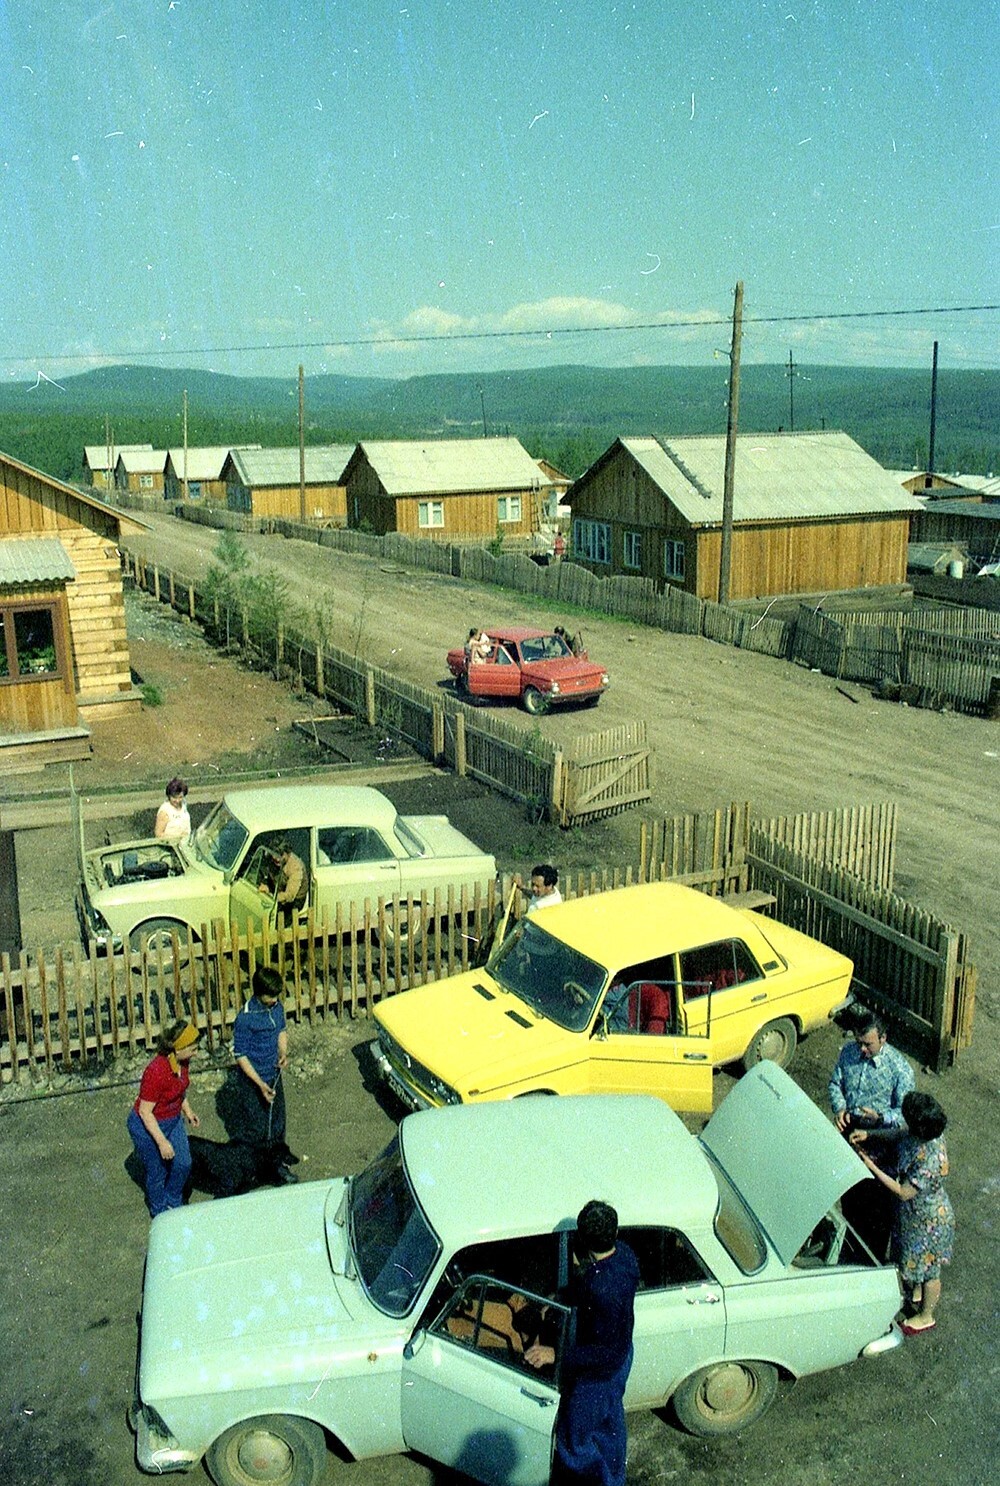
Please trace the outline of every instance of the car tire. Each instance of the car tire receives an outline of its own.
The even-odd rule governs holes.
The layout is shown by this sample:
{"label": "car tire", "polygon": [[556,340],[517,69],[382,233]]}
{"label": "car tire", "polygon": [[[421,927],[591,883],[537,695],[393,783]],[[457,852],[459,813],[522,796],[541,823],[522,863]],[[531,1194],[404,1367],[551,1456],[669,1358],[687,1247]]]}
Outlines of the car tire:
{"label": "car tire", "polygon": [[268,1415],[247,1420],[229,1429],[211,1445],[205,1456],[205,1465],[216,1486],[299,1486],[318,1486],[327,1469],[327,1452],[323,1431],[312,1421],[292,1416]]}
{"label": "car tire", "polygon": [[531,715],[540,715],[547,711],[549,703],[547,698],[541,691],[534,687],[526,687],[522,697],[522,704],[525,711]]}
{"label": "car tire", "polygon": [[798,1035],[795,1023],[790,1018],[778,1018],[760,1028],[751,1041],[741,1061],[745,1072],[762,1061],[772,1061],[785,1070],[792,1062],[798,1042]]}
{"label": "car tire", "polygon": [[772,1404],[777,1392],[777,1371],[770,1363],[731,1361],[717,1363],[699,1370],[684,1381],[675,1391],[672,1398],[673,1412],[684,1429],[697,1436],[714,1437],[738,1432],[760,1418]]}
{"label": "car tire", "polygon": [[187,925],[174,920],[154,919],[138,925],[129,936],[129,947],[134,952],[143,952],[152,969],[156,967],[158,950],[162,950],[162,962],[165,969],[173,963],[173,934],[177,933],[178,953],[177,963],[179,968],[186,966],[189,959],[191,932]]}
{"label": "car tire", "polygon": [[410,941],[415,945],[419,943],[425,928],[422,907],[418,904],[403,903],[397,913],[393,905],[386,906],[384,914],[384,932],[381,936],[387,949],[391,951],[398,941],[401,950],[405,950]]}

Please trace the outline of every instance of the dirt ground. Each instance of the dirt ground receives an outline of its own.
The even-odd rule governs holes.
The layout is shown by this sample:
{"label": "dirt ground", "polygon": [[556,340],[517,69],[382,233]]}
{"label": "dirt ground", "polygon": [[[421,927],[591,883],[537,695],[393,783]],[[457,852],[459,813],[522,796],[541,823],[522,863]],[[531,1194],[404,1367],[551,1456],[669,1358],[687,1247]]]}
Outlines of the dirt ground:
{"label": "dirt ground", "polygon": [[[849,701],[829,678],[691,638],[638,631],[620,623],[579,616],[591,654],[608,665],[613,686],[597,711],[552,713],[539,723],[555,739],[644,716],[655,751],[654,813],[671,814],[749,798],[758,811],[782,812],[893,798],[900,803],[899,889],[969,933],[981,976],[974,1045],[944,1077],[919,1076],[947,1108],[959,1241],[936,1331],[887,1357],[803,1382],[778,1403],[766,1424],[722,1444],[695,1442],[657,1414],[635,1416],[630,1424],[630,1482],[726,1480],[741,1486],[842,1486],[847,1479],[932,1486],[986,1486],[997,1474],[995,1245],[1000,1217],[997,1014],[1000,959],[994,928],[1000,849],[996,802],[1000,734],[995,723],[880,704],[855,685]],[[129,1147],[122,1123],[142,1064],[115,1066],[115,1083],[41,1100],[8,1093],[0,1105],[4,1175],[0,1203],[7,1285],[3,1329],[9,1359],[0,1376],[0,1461],[12,1486],[133,1486],[140,1481],[123,1415],[130,1391],[147,1224],[140,1194],[123,1169]],[[93,760],[76,768],[77,783],[94,800],[109,786],[149,790],[149,805],[90,827],[119,835],[147,829],[164,780],[178,769],[189,777],[200,810],[220,777],[261,770],[297,773],[322,759],[291,723],[323,708],[211,651],[193,628],[138,595],[128,603],[133,665],[163,696],[162,706],[95,731]],[[443,682],[445,650],[477,620],[565,621],[572,616],[528,606],[521,597],[274,538],[252,538],[246,546],[289,578],[300,604],[327,597],[335,617],[334,642],[427,686]],[[294,1027],[288,1089],[290,1133],[309,1179],[355,1170],[384,1144],[397,1111],[376,1096],[364,1050],[371,1030],[359,1022]],[[406,756],[345,723],[343,760],[386,775],[386,791],[403,810],[442,810],[510,870],[549,857],[564,866],[594,866],[635,857],[636,813],[568,832],[529,824],[524,811],[473,784],[429,771],[389,779]],[[61,924],[72,938],[73,861],[65,826],[18,833],[17,860],[26,944],[52,943]],[[133,544],[161,564],[198,577],[210,561],[216,534],[157,516],[152,533]],[[421,1486],[445,1474],[406,1458],[349,1465],[331,1459],[327,1480],[346,1486]],[[807,1039],[795,1075],[819,1102],[840,1041],[833,1029]],[[224,1071],[203,1059],[195,1068],[194,1099],[209,1137],[223,1138],[214,1102]],[[2,798],[65,792],[66,770],[3,781]],[[260,1236],[262,1265],[281,1264],[281,1235]],[[535,724],[512,708],[508,718]]]}

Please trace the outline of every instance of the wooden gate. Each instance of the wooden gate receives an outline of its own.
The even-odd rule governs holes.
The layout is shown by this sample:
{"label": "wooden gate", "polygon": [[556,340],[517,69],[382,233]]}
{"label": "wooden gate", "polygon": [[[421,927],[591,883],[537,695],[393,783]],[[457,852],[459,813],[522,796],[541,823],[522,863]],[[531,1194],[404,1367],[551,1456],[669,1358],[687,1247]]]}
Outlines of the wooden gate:
{"label": "wooden gate", "polygon": [[584,820],[612,814],[650,799],[650,750],[647,744],[645,720],[576,738],[569,749],[562,755],[554,784],[553,797],[556,816],[560,825],[566,827]]}

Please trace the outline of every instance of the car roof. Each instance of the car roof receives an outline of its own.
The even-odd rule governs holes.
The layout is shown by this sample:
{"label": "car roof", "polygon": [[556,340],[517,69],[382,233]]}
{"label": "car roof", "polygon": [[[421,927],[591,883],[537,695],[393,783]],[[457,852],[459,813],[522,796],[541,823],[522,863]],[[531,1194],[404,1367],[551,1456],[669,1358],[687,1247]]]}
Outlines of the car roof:
{"label": "car roof", "polygon": [[704,1151],[665,1102],[646,1095],[583,1095],[494,1101],[423,1111],[404,1118],[400,1137],[409,1174],[428,1219],[448,1248],[497,1237],[575,1228],[577,1212],[591,1199],[607,1200],[617,1209],[622,1226],[674,1225],[688,1230],[710,1225],[719,1199],[716,1181]]}
{"label": "car roof", "polygon": [[524,627],[516,627],[503,626],[499,627],[487,627],[486,632],[491,638],[516,643],[526,639],[546,637],[553,635],[552,629],[543,629]]}
{"label": "car roof", "polygon": [[718,899],[674,881],[636,885],[584,896],[535,911],[535,923],[598,963],[617,968],[622,956],[616,953],[614,965],[608,960],[608,946],[627,945],[629,961],[635,963],[732,937],[757,940],[757,933],[744,914]]}
{"label": "car roof", "polygon": [[374,788],[355,786],[299,785],[227,791],[224,797],[227,807],[249,830],[298,828],[316,825],[369,825],[391,830],[397,815],[396,809],[386,797]]}

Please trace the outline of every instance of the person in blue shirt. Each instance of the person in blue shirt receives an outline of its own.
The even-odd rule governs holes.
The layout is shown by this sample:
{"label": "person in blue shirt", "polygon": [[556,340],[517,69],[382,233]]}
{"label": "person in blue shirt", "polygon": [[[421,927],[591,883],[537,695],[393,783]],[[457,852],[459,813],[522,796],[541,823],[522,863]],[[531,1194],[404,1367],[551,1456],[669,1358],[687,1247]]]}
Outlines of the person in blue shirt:
{"label": "person in blue shirt", "polygon": [[[580,1482],[592,1486],[625,1486],[627,1437],[623,1398],[633,1358],[634,1299],[639,1281],[638,1261],[630,1247],[618,1239],[618,1218],[615,1209],[603,1201],[588,1202],[578,1215],[575,1242],[578,1269],[570,1283],[568,1299],[572,1308],[571,1335],[561,1368],[563,1386],[555,1434],[554,1480]],[[555,1358],[554,1347],[537,1342],[525,1352],[525,1360],[537,1369],[552,1365]]]}
{"label": "person in blue shirt", "polygon": [[[855,1016],[852,1039],[843,1046],[829,1083],[829,1095],[836,1126],[848,1139],[859,1130],[867,1132],[866,1152],[888,1175],[894,1172],[898,1137],[906,1130],[902,1104],[915,1085],[913,1070],[905,1057],[888,1043],[886,1025],[877,1014],[864,1008]],[[867,1179],[843,1196],[841,1207],[845,1217],[880,1261],[885,1259],[893,1218],[892,1202],[884,1185]]]}
{"label": "person in blue shirt", "polygon": [[286,1143],[286,1106],[282,1074],[288,1062],[286,1019],[280,1000],[283,988],[280,975],[274,968],[263,966],[256,970],[253,979],[253,993],[238,1013],[234,1027],[233,1049],[236,1069],[235,1088],[234,1139],[256,1147],[274,1158],[273,1169],[278,1182],[292,1183],[297,1180],[289,1165],[297,1161]]}

